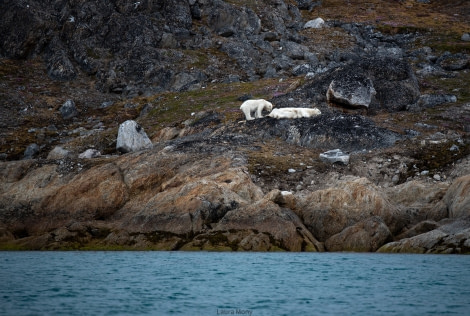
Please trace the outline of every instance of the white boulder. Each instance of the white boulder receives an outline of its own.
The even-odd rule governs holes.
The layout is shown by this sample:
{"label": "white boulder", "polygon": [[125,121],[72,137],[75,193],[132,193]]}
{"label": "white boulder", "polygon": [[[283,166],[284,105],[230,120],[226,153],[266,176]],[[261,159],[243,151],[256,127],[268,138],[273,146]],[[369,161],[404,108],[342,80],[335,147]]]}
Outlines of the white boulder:
{"label": "white boulder", "polygon": [[141,150],[147,148],[151,147],[152,143],[145,132],[143,128],[136,122],[132,120],[128,120],[121,124],[119,128],[118,133],[116,148],[119,152],[124,153],[132,152]]}
{"label": "white boulder", "polygon": [[311,20],[306,23],[305,24],[303,28],[305,29],[308,28],[313,28],[317,29],[322,28],[325,23],[325,21],[321,18],[320,17],[313,20]]}
{"label": "white boulder", "polygon": [[333,149],[335,150],[330,150],[319,155],[321,160],[325,162],[328,162],[333,163],[340,162],[346,165],[349,163],[350,155],[344,153],[339,149]]}
{"label": "white boulder", "polygon": [[47,157],[47,159],[62,159],[70,156],[71,154],[71,152],[59,146],[56,146],[55,148],[50,151]]}
{"label": "white boulder", "polygon": [[101,155],[100,151],[99,151],[95,149],[87,149],[87,150],[79,155],[78,158],[83,159],[89,159],[94,158],[102,156]]}

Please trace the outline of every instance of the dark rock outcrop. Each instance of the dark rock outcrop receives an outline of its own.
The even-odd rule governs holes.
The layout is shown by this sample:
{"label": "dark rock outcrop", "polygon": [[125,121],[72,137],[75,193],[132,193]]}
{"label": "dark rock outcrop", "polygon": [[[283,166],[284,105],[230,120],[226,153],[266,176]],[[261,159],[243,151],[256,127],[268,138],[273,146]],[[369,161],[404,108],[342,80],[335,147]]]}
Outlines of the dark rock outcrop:
{"label": "dark rock outcrop", "polygon": [[[337,86],[336,90],[341,89],[347,92],[348,98],[341,98],[335,97],[333,93],[328,93],[329,101],[347,105],[354,107],[355,102],[360,106],[364,106],[370,98],[370,105],[367,106],[372,110],[382,109],[388,111],[398,111],[405,110],[407,105],[416,103],[420,95],[419,85],[410,65],[406,60],[393,57],[376,56],[365,56],[362,59],[354,60],[349,64],[337,68],[320,76],[305,86],[307,96],[318,103],[325,101],[330,85]],[[362,94],[366,93],[363,98],[364,102],[356,102],[351,100],[358,91]]]}
{"label": "dark rock outcrop", "polygon": [[[279,137],[289,143],[311,148],[321,148],[330,149],[339,148],[345,151],[360,151],[367,149],[386,147],[391,145],[402,137],[398,134],[382,128],[377,127],[373,122],[364,116],[356,115],[340,115],[336,113],[326,113],[319,116],[310,118],[303,118],[294,120],[284,119],[279,120],[270,118],[259,122],[247,122],[246,125],[248,134],[256,133],[258,137],[266,138]],[[259,128],[253,129],[254,124]]]}

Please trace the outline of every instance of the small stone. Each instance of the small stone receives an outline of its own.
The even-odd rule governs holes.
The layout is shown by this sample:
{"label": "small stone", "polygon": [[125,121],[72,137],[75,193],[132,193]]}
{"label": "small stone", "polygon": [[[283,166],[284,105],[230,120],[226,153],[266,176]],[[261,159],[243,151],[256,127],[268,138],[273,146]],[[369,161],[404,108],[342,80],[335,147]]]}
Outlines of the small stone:
{"label": "small stone", "polygon": [[436,174],[433,176],[434,181],[435,180],[438,181],[442,180],[441,179],[440,175]]}
{"label": "small stone", "polygon": [[318,29],[323,27],[325,23],[325,21],[321,18],[320,17],[313,20],[308,21],[304,26],[303,29],[310,28]]}
{"label": "small stone", "polygon": [[296,170],[291,168],[287,170],[289,171],[287,172],[291,173],[295,173],[296,171]]}
{"label": "small stone", "polygon": [[349,155],[344,153],[339,149],[335,149],[320,154],[320,159],[323,161],[333,163],[340,162],[346,165],[349,163],[350,156]]}
{"label": "small stone", "polygon": [[459,147],[457,145],[453,144],[449,150],[452,151],[458,151],[459,149]]}
{"label": "small stone", "polygon": [[95,158],[101,156],[101,154],[98,150],[94,149],[87,149],[87,150],[79,155],[78,158],[83,159],[88,159]]}
{"label": "small stone", "polygon": [[40,148],[37,144],[33,143],[28,146],[24,152],[24,159],[31,159],[35,157],[39,152]]}
{"label": "small stone", "polygon": [[47,157],[47,159],[54,159],[52,160],[62,159],[67,157],[70,155],[70,151],[66,150],[63,148],[59,146],[55,146],[53,150],[50,151]]}
{"label": "small stone", "polygon": [[431,108],[439,105],[449,103],[453,103],[457,102],[457,98],[455,95],[441,94],[423,94],[419,99],[417,104],[421,107],[427,108]]}
{"label": "small stone", "polygon": [[100,105],[100,107],[101,109],[106,108],[107,108],[113,105],[115,103],[112,101],[106,101],[104,102]]}
{"label": "small stone", "polygon": [[468,33],[464,33],[461,38],[462,41],[465,41],[469,42],[470,40],[470,34]]}
{"label": "small stone", "polygon": [[420,173],[422,176],[427,176],[429,173],[429,171],[427,170],[425,170]]}
{"label": "small stone", "polygon": [[74,117],[78,115],[78,111],[75,105],[74,101],[69,99],[63,104],[59,110],[61,114],[63,119],[69,119]]}

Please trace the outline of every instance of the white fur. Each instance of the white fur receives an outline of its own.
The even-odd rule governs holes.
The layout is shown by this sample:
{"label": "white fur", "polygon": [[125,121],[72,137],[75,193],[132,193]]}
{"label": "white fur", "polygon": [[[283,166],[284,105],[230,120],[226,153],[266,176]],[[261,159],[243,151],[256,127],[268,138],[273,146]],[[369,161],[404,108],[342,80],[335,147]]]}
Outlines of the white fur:
{"label": "white fur", "polygon": [[316,108],[278,108],[273,110],[268,116],[273,118],[280,119],[284,118],[291,119],[301,118],[305,117],[305,118],[317,116],[321,114],[320,110]]}
{"label": "white fur", "polygon": [[[252,120],[256,118],[262,118],[262,111],[265,110],[270,112],[273,108],[273,104],[263,99],[254,99],[252,100],[248,100],[244,102],[243,103],[240,107],[240,110],[245,114],[246,120]],[[254,112],[254,118],[250,115]]]}

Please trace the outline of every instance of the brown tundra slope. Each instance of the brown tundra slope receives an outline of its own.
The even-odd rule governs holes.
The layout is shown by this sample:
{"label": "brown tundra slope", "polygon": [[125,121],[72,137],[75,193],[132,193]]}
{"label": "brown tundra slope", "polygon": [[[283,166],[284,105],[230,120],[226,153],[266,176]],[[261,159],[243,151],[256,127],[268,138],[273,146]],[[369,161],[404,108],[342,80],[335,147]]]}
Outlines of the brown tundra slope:
{"label": "brown tundra slope", "polygon": [[[442,253],[470,253],[470,4],[466,1],[308,1],[219,1],[187,0],[141,1],[138,5],[120,1],[74,1],[44,0],[32,2],[4,0],[0,5],[0,249],[131,249],[270,251],[346,251]],[[278,107],[318,107],[322,115],[308,118],[286,119],[262,118],[246,122],[239,108],[243,100],[264,97]],[[152,146],[125,153],[117,150],[118,127],[127,120],[135,120],[152,141]],[[320,153],[339,148],[350,157],[347,164],[322,161]],[[321,17],[324,22],[319,28],[305,27],[307,22]]]}

